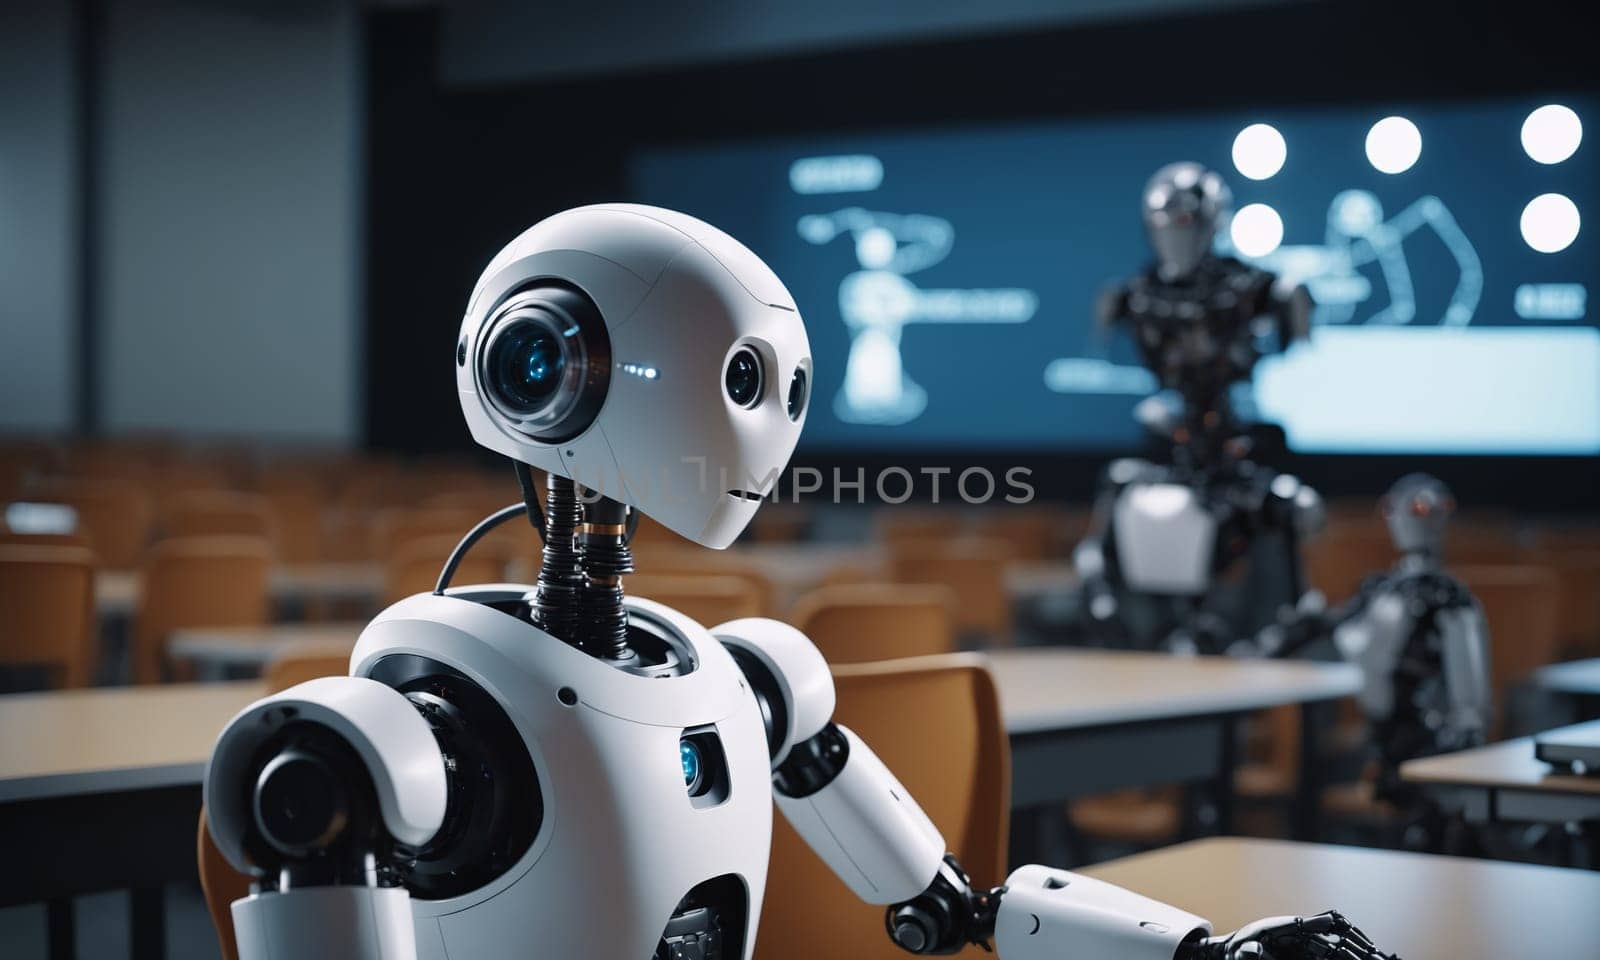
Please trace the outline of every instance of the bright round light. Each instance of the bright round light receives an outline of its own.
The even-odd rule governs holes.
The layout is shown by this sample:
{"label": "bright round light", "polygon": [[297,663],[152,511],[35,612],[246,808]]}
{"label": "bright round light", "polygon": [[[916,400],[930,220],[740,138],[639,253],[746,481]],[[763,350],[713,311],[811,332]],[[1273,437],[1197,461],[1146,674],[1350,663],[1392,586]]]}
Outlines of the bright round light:
{"label": "bright round light", "polygon": [[1258,123],[1245,127],[1236,137],[1232,146],[1232,158],[1237,171],[1251,180],[1264,180],[1270,178],[1283,168],[1286,157],[1286,143],[1280,132],[1272,126],[1264,123]]}
{"label": "bright round light", "polygon": [[1521,143],[1529,157],[1542,164],[1558,164],[1573,155],[1582,140],[1582,124],[1577,114],[1567,106],[1552,104],[1537,108],[1529,114],[1521,128]]}
{"label": "bright round light", "polygon": [[1230,227],[1230,236],[1237,251],[1247,257],[1259,257],[1268,255],[1278,248],[1282,241],[1284,229],[1282,219],[1275,209],[1263,203],[1255,203],[1244,206],[1234,214]]}
{"label": "bright round light", "polygon": [[1577,237],[1580,227],[1580,213],[1572,200],[1562,194],[1548,193],[1535,198],[1525,207],[1520,220],[1520,231],[1526,243],[1535,250],[1544,253],[1556,253],[1570,246]]}
{"label": "bright round light", "polygon": [[1412,167],[1420,157],[1422,142],[1420,132],[1414,123],[1403,117],[1391,116],[1378,121],[1370,128],[1365,141],[1365,151],[1370,162],[1378,171],[1390,174],[1398,174]]}

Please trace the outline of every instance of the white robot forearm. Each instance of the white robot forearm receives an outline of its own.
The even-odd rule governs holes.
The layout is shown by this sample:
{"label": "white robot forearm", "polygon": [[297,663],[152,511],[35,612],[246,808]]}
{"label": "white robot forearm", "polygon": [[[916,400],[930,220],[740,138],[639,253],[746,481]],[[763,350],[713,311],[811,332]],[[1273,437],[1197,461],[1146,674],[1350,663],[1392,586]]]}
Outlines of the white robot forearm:
{"label": "white robot forearm", "polygon": [[1452,727],[1479,737],[1488,730],[1493,708],[1488,626],[1481,607],[1474,603],[1441,611],[1436,617],[1435,623],[1441,633],[1441,653],[1444,676],[1449,692]]}
{"label": "white robot forearm", "polygon": [[[1050,960],[1061,957],[1111,957],[1128,960],[1174,960],[1183,945],[1207,935],[1211,926],[1202,918],[1092,878],[1035,865],[1018,868],[998,891],[975,891],[946,848],[945,840],[905,788],[856,734],[832,724],[814,739],[820,746],[799,745],[795,752],[813,750],[818,755],[798,763],[793,752],[776,779],[775,801],[797,832],[855,894],[867,903],[890,905],[889,936],[911,953],[949,953],[969,943],[992,941],[1001,960]],[[828,769],[835,773],[827,784],[816,783]],[[815,789],[798,797],[790,791]]]}
{"label": "white robot forearm", "polygon": [[1039,866],[1021,867],[999,891],[975,891],[947,849],[945,839],[906,789],[864,741],[852,731],[831,722],[835,696],[826,662],[802,633],[777,621],[754,619],[728,623],[712,631],[726,645],[738,652],[757,695],[780,703],[765,714],[786,719],[773,737],[775,803],[797,832],[863,902],[889,906],[889,930],[896,943],[911,953],[950,953],[968,944],[994,941],[1002,960],[1041,960],[1064,956],[1099,956],[1146,960],[1172,960],[1186,940],[1193,942],[1210,931],[1202,918],[1093,879]]}

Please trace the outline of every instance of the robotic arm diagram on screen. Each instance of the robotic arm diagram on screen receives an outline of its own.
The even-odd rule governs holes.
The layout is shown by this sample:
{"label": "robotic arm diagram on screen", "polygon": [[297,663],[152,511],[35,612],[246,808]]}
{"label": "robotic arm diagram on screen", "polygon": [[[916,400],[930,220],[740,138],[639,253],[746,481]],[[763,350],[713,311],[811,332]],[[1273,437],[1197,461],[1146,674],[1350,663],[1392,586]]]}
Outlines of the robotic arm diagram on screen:
{"label": "robotic arm diagram on screen", "polygon": [[[1483,282],[1482,266],[1476,251],[1443,201],[1433,196],[1423,196],[1386,221],[1380,200],[1369,190],[1351,189],[1336,193],[1328,209],[1326,239],[1322,245],[1283,245],[1266,255],[1248,259],[1284,278],[1286,282],[1306,284],[1318,306],[1316,322],[1328,324],[1364,323],[1374,325],[1413,323],[1460,327],[1471,322],[1479,304]],[[1455,259],[1459,277],[1442,314],[1419,316],[1410,265],[1404,249],[1409,236],[1426,228],[1432,231]],[[1361,271],[1367,264],[1376,264],[1381,271],[1382,292]]]}
{"label": "robotic arm diagram on screen", "polygon": [[1028,322],[1037,309],[1037,295],[1024,289],[922,289],[906,276],[931,266],[950,255],[955,233],[951,223],[934,216],[875,212],[853,207],[828,214],[807,214],[798,220],[797,231],[809,244],[824,245],[848,233],[861,269],[842,278],[838,293],[839,312],[851,338],[842,388],[834,397],[834,413],[843,422],[889,426],[902,424],[921,415],[927,407],[927,393],[903,368],[901,340],[905,325],[923,323],[1000,324]]}
{"label": "robotic arm diagram on screen", "polygon": [[1585,161],[1582,124],[1595,105],[1580,98],[1341,106],[1172,117],[1150,116],[708,144],[641,150],[629,168],[637,199],[673,205],[730,225],[783,274],[812,318],[820,395],[805,445],[816,448],[1132,451],[1144,436],[1135,409],[1162,388],[1126,334],[1108,337],[1095,325],[1096,306],[1108,288],[1152,257],[1133,210],[1149,172],[1177,160],[1195,161],[1229,179],[1237,211],[1216,237],[1215,252],[1307,288],[1317,305],[1310,340],[1261,362],[1238,407],[1283,428],[1291,448],[1301,453],[1588,454],[1600,453],[1600,331],[1587,303],[1600,260],[1581,214],[1600,194],[1600,166]]}

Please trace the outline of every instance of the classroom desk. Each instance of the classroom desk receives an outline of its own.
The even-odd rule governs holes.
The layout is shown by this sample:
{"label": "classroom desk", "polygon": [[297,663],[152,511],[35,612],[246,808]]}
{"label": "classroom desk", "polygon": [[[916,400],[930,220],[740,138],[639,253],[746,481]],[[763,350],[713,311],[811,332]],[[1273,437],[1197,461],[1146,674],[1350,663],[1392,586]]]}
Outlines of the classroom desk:
{"label": "classroom desk", "polygon": [[1209,918],[1219,933],[1267,916],[1339,910],[1365,931],[1382,951],[1413,960],[1434,958],[1595,957],[1600,949],[1600,872],[1412,853],[1240,838],[1207,838],[1084,868],[1082,872]]}
{"label": "classroom desk", "polygon": [[[1126,788],[1196,782],[1210,782],[1215,797],[1218,831],[1231,828],[1237,723],[1241,716],[1272,707],[1300,704],[1303,711],[1301,757],[1318,757],[1323,704],[1356,693],[1361,682],[1353,665],[1211,657],[1183,657],[1162,653],[1093,651],[1069,647],[988,651],[1012,747],[1012,807],[1018,812],[1019,854],[1031,843],[1035,849],[1054,847],[1046,836],[1062,816],[1061,805],[1072,798]],[[1315,836],[1322,783],[1320,763],[1302,763],[1291,817],[1296,837]]]}
{"label": "classroom desk", "polygon": [[1600,716],[1600,657],[1548,665],[1537,670],[1532,676],[1532,684],[1537,688],[1560,695],[1572,701],[1576,708],[1574,717],[1569,715],[1569,719],[1591,719]]}
{"label": "classroom desk", "polygon": [[[274,567],[269,574],[269,593],[276,603],[301,603],[317,601],[346,601],[375,604],[382,595],[384,580],[382,567],[374,564],[320,563]],[[95,577],[95,600],[97,612],[103,617],[124,617],[132,615],[137,609],[141,591],[140,577],[137,571],[101,571]]]}
{"label": "classroom desk", "polygon": [[288,654],[349,655],[366,623],[361,621],[274,624],[260,627],[222,627],[182,629],[172,632],[166,645],[169,658],[193,662],[201,679],[215,680],[243,672],[258,674],[273,660]]}
{"label": "classroom desk", "polygon": [[[1535,758],[1532,738],[1523,737],[1475,748],[1411,761],[1401,764],[1401,778],[1420,785],[1444,806],[1472,822],[1504,821],[1537,822],[1564,824],[1600,821],[1600,777],[1583,777],[1554,772],[1551,766]],[[1587,729],[1600,730],[1600,720],[1559,730]]]}
{"label": "classroom desk", "polygon": [[13,868],[0,871],[0,906],[48,900],[52,956],[70,956],[72,945],[70,896],[118,889],[131,889],[134,957],[159,959],[164,948],[162,884],[196,878],[194,846],[203,770],[215,739],[228,720],[265,691],[259,683],[149,686],[0,696],[0,844]]}
{"label": "classroom desk", "polygon": [[[0,904],[56,899],[106,889],[138,888],[134,918],[145,926],[135,942],[160,944],[160,883],[194,876],[193,842],[202,773],[215,737],[229,718],[264,692],[257,682],[106,689],[0,697],[0,730],[29,732],[0,738],[0,848],[36,869],[0,872]],[[1013,804],[1060,818],[1062,802],[1074,796],[1131,786],[1209,780],[1218,784],[1224,830],[1233,764],[1234,721],[1243,714],[1275,705],[1321,703],[1355,692],[1359,677],[1344,665],[1179,657],[1163,654],[1032,649],[992,652],[990,658],[1013,747]],[[1319,788],[1316,764],[1307,764],[1302,785],[1310,799]]]}
{"label": "classroom desk", "polygon": [[1534,672],[1534,683],[1543,688],[1557,692],[1583,696],[1600,696],[1600,657],[1548,665]]}

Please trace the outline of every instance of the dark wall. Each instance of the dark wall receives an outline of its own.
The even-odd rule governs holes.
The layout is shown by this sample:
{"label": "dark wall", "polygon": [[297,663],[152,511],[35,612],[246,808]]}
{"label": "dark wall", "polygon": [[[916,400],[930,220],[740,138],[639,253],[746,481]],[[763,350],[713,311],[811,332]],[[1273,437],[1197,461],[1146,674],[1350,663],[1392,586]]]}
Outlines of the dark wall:
{"label": "dark wall", "polygon": [[[868,49],[501,89],[449,91],[439,83],[437,14],[430,11],[379,11],[369,16],[367,441],[375,447],[411,452],[471,449],[457,409],[450,358],[465,299],[482,267],[500,246],[534,221],[571,205],[624,198],[628,151],[642,143],[1150,111],[1209,110],[1224,106],[1406,101],[1600,89],[1590,34],[1578,26],[1577,5],[1448,3],[1308,3]],[[1554,509],[1595,508],[1600,459],[1317,457],[1288,462],[1331,495],[1376,493],[1406,469],[1429,469],[1446,478],[1465,502]],[[942,450],[896,462],[1031,466],[1043,493],[1087,495],[1103,459],[1033,450],[980,458]],[[539,38],[528,37],[527,56],[539,57]],[[825,467],[843,459],[814,455],[807,459]]]}

